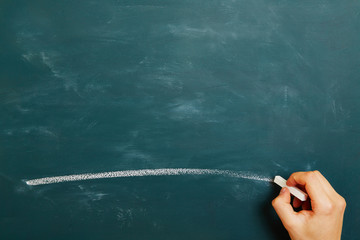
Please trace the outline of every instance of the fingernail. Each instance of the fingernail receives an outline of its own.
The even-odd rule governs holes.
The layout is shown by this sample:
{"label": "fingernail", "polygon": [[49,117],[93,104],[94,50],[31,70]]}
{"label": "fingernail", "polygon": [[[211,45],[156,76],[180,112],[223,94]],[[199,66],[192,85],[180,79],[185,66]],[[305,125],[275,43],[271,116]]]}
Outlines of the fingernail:
{"label": "fingernail", "polygon": [[280,194],[281,194],[285,193],[286,189],[286,187],[283,187],[280,192]]}

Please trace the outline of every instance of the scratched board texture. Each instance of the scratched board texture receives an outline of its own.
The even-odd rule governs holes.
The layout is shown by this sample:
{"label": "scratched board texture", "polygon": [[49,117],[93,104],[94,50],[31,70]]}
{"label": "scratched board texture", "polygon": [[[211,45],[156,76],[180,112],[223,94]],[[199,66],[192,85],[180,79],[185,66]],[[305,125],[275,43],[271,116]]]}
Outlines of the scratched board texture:
{"label": "scratched board texture", "polygon": [[0,239],[69,239],[208,239],[289,239],[271,206],[271,201],[281,189],[268,182],[219,176],[159,176],[92,180],[27,187],[25,180],[51,176],[112,171],[169,168],[219,169],[246,172],[262,177],[281,175],[286,178],[294,171],[320,170],[347,201],[343,239],[358,239],[360,235],[360,177],[360,0],[335,1],[311,0],[296,1],[254,0],[143,0],[41,1],[1,0],[0,5]]}

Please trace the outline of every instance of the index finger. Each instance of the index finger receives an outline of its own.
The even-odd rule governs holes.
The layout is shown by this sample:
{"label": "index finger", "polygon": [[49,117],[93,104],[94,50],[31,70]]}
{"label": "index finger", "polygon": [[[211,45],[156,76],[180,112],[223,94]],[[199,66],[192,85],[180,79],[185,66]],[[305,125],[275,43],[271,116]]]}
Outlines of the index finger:
{"label": "index finger", "polygon": [[287,181],[287,185],[290,186],[296,186],[297,184],[302,185],[304,186],[311,200],[315,201],[316,202],[322,202],[326,200],[326,192],[324,191],[323,184],[316,175],[316,173],[314,172],[296,172],[291,175]]}

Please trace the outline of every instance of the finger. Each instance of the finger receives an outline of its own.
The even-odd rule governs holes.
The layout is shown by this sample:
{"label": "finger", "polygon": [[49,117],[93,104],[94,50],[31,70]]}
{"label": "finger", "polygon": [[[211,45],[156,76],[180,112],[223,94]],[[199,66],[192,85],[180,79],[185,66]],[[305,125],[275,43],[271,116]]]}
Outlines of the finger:
{"label": "finger", "polygon": [[297,185],[298,188],[304,192],[306,192],[306,190],[304,186],[302,185]]}
{"label": "finger", "polygon": [[294,208],[298,208],[302,205],[302,201],[295,197],[293,200],[293,206]]}
{"label": "finger", "polygon": [[326,200],[327,199],[326,195],[327,195],[323,187],[323,184],[319,179],[315,172],[296,172],[291,175],[287,181],[287,185],[290,186],[296,186],[297,184],[302,185],[304,186],[306,191],[311,199],[312,200],[318,203],[322,203],[321,202]]}
{"label": "finger", "polygon": [[324,189],[327,193],[332,194],[337,194],[337,192],[335,190],[328,181],[320,172],[316,170],[315,172],[314,170],[314,172],[318,178],[322,183],[324,187]]}
{"label": "finger", "polygon": [[[302,185],[297,185],[296,187],[303,191],[305,193],[307,193],[305,187]],[[301,204],[301,206],[304,202],[300,200]]]}
{"label": "finger", "polygon": [[302,209],[305,210],[311,210],[311,206],[310,201],[308,198],[306,201],[302,203]]}
{"label": "finger", "polygon": [[293,225],[296,221],[296,214],[292,207],[290,203],[291,199],[290,192],[285,186],[281,191],[279,195],[272,201],[272,204],[275,210],[280,218],[282,222],[286,229],[289,225]]}

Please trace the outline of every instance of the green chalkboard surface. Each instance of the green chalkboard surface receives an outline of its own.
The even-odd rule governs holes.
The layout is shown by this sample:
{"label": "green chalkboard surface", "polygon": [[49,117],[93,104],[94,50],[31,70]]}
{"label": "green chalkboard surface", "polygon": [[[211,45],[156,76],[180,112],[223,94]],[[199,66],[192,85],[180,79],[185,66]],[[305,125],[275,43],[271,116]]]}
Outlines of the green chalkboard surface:
{"label": "green chalkboard surface", "polygon": [[348,202],[342,239],[359,239],[360,207],[360,0],[310,0],[295,1],[235,0],[93,0],[89,1],[1,0],[0,5],[0,239],[54,239],[103,239],[189,240],[276,239],[289,239],[270,204],[280,189],[268,180],[278,174],[286,178],[294,171],[320,170]]}

